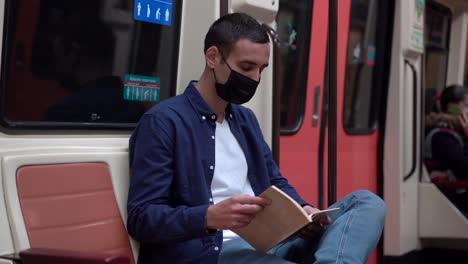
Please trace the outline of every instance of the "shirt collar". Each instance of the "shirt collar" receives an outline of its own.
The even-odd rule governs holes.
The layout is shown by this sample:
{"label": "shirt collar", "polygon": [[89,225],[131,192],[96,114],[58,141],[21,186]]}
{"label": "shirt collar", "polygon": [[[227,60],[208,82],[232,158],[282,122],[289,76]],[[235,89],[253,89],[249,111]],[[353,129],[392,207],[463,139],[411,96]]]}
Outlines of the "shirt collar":
{"label": "shirt collar", "polygon": [[[191,81],[186,89],[184,93],[192,107],[196,113],[201,122],[210,121],[214,122],[217,120],[217,116],[211,109],[205,101],[195,86],[196,81]],[[228,118],[228,120],[232,120],[234,117],[234,112],[230,102],[225,110],[226,114],[225,118]]]}

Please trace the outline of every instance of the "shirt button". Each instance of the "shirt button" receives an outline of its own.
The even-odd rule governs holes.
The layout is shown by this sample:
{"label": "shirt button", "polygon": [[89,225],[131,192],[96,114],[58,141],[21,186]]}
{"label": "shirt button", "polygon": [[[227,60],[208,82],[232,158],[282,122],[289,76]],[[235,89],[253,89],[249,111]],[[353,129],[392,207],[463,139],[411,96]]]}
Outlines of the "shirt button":
{"label": "shirt button", "polygon": [[200,117],[204,120],[207,118],[204,116]]}
{"label": "shirt button", "polygon": [[211,165],[209,168],[211,169],[209,170],[213,170],[214,168],[215,167]]}
{"label": "shirt button", "polygon": [[215,136],[210,137],[213,139],[215,139]]}
{"label": "shirt button", "polygon": [[213,114],[211,117],[212,120],[215,120],[216,118],[217,117]]}
{"label": "shirt button", "polygon": [[214,249],[215,251],[219,251],[219,247],[217,246],[215,246]]}
{"label": "shirt button", "polygon": [[213,198],[209,198],[209,201],[212,202],[213,202]]}

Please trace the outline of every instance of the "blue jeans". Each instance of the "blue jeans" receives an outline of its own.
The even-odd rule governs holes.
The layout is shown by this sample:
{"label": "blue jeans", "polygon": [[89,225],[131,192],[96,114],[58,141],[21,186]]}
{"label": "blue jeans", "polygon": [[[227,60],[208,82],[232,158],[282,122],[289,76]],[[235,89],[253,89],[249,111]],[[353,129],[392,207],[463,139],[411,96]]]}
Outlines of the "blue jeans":
{"label": "blue jeans", "polygon": [[265,254],[257,251],[251,247],[248,243],[241,239],[237,238],[224,242],[218,263],[222,264],[249,263],[267,263],[271,264],[298,263],[314,263],[319,264],[330,263],[361,264],[365,263],[367,259],[379,241],[385,221],[385,204],[379,197],[368,191],[356,191],[347,196],[330,207],[338,207],[342,209],[331,213],[332,222],[324,231],[321,237],[314,240],[304,240],[300,238],[291,239],[273,248]]}

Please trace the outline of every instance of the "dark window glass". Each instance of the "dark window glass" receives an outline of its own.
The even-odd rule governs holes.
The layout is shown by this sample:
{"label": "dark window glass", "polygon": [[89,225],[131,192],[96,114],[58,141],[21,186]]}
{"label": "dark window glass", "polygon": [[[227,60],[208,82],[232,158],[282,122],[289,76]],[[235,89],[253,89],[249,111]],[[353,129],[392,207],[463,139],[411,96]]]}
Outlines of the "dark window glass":
{"label": "dark window glass", "polygon": [[387,81],[388,73],[385,69],[389,55],[389,48],[391,44],[391,39],[387,33],[390,26],[388,18],[389,10],[388,1],[370,0],[353,0],[351,4],[351,8],[347,55],[346,60],[346,71],[344,104],[343,121],[345,131],[350,134],[368,134],[373,132],[376,128],[379,115],[381,96],[384,89],[387,89]]}
{"label": "dark window glass", "polygon": [[445,86],[447,74],[447,69],[449,50],[450,27],[452,16],[449,9],[441,5],[431,1],[429,1],[426,8],[425,25],[425,46],[426,50],[425,54],[426,68],[426,93],[429,91],[441,92]]}
{"label": "dark window glass", "polygon": [[96,127],[132,127],[146,110],[159,101],[169,97],[175,93],[176,72],[178,57],[178,47],[180,23],[180,1],[173,1],[171,26],[135,21],[133,17],[134,2],[126,0],[83,0],[75,1],[53,0],[30,1],[26,0],[7,0],[5,23],[2,68],[2,117],[4,125],[24,128],[55,127],[91,128]]}
{"label": "dark window glass", "polygon": [[281,90],[280,125],[282,134],[290,134],[298,131],[302,123],[304,114],[307,84],[311,21],[313,1],[307,0],[281,0],[277,17],[277,25],[279,37],[281,54],[279,61],[281,65],[280,69]]}

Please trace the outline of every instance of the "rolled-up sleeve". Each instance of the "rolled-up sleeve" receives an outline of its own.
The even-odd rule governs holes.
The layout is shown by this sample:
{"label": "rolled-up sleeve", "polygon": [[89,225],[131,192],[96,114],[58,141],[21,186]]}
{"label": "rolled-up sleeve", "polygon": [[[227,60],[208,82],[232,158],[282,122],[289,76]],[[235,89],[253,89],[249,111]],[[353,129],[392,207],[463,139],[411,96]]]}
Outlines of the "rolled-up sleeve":
{"label": "rolled-up sleeve", "polygon": [[174,158],[175,132],[169,119],[163,115],[145,114],[140,121],[130,140],[129,148],[131,173],[127,207],[128,212],[127,227],[129,234],[138,241],[142,242],[157,243],[179,242],[207,235],[206,226],[206,214],[208,205],[190,206],[183,205],[171,206],[170,202],[171,194],[171,184],[173,183],[175,162]]}

